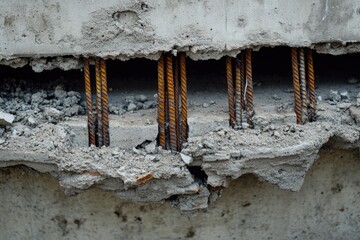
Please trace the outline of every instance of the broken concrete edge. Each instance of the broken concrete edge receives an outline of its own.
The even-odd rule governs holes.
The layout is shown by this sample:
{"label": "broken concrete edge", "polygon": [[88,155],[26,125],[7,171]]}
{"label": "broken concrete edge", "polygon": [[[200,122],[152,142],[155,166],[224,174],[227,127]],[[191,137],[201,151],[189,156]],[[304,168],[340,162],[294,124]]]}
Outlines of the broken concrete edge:
{"label": "broken concrete edge", "polygon": [[320,54],[342,55],[356,53],[360,52],[360,41],[349,41],[335,40],[330,42],[326,42],[303,44],[300,45],[287,43],[271,43],[259,46],[254,45],[238,46],[229,49],[229,46],[225,46],[221,49],[216,47],[212,48],[208,46],[205,48],[198,47],[198,50],[192,49],[188,46],[170,46],[166,48],[153,50],[148,52],[144,52],[142,51],[124,54],[120,52],[107,52],[81,53],[77,54],[71,53],[51,53],[41,54],[41,53],[25,55],[0,55],[0,65],[4,65],[16,68],[20,68],[28,65],[31,66],[34,72],[40,72],[48,70],[52,70],[58,68],[65,71],[83,69],[82,58],[92,58],[99,57],[105,59],[127,61],[132,59],[141,58],[152,60],[158,60],[162,52],[171,52],[175,55],[179,52],[185,52],[189,58],[196,61],[201,60],[209,60],[211,59],[218,60],[223,57],[228,56],[235,57],[242,51],[248,48],[252,48],[254,51],[258,51],[262,48],[268,47],[272,48],[277,47],[302,47],[310,48]]}
{"label": "broken concrete edge", "polygon": [[[261,181],[272,183],[282,189],[293,191],[299,191],[304,181],[306,173],[318,157],[321,148],[335,141],[337,148],[360,148],[360,128],[356,126],[333,126],[317,124],[317,134],[310,134],[315,123],[308,123],[313,125],[306,128],[300,125],[299,128],[305,137],[295,145],[272,148],[251,144],[240,146],[235,139],[228,139],[240,135],[248,135],[254,130],[249,130],[243,134],[228,128],[226,136],[213,131],[203,136],[192,138],[181,153],[172,153],[166,150],[154,155],[157,161],[145,161],[146,156],[131,153],[130,151],[114,152],[113,148],[105,148],[98,149],[94,147],[84,148],[74,147],[69,149],[60,146],[49,152],[38,150],[34,150],[29,147],[20,150],[10,144],[0,147],[0,168],[5,168],[24,165],[42,173],[49,173],[57,179],[68,195],[73,195],[93,187],[99,188],[113,192],[116,197],[140,203],[151,203],[169,201],[184,211],[189,211],[207,208],[209,203],[215,201],[232,180],[236,179],[246,174],[253,174]],[[210,137],[221,140],[225,145],[229,143],[234,145],[226,151],[222,150],[213,144],[202,144]],[[193,163],[186,164],[182,159],[181,155],[192,157]],[[204,172],[203,176],[190,171],[195,167]],[[64,127],[54,126],[58,128]]]}

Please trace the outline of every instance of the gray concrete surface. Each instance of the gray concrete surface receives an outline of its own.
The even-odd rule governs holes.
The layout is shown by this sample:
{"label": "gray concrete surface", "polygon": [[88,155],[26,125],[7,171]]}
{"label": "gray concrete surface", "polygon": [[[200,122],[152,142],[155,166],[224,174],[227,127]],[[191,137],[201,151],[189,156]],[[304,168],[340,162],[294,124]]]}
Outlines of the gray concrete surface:
{"label": "gray concrete surface", "polygon": [[295,239],[359,239],[360,235],[360,184],[358,174],[360,170],[359,154],[358,150],[337,150],[330,147],[320,151],[320,157],[307,174],[304,185],[298,193],[281,190],[275,186],[265,182],[261,182],[252,175],[246,175],[231,183],[229,187],[222,192],[222,196],[206,210],[189,214],[181,213],[178,209],[171,207],[168,203],[140,205],[120,200],[107,191],[92,189],[78,195],[70,197],[65,195],[55,179],[48,174],[40,174],[25,168],[0,169],[0,239],[110,239],[276,239],[280,240]]}
{"label": "gray concrete surface", "polygon": [[316,1],[312,0],[294,1],[281,0],[273,2],[266,1],[234,0],[199,1],[195,0],[179,1],[152,0],[140,1],[123,0],[93,1],[50,1],[33,0],[29,1],[0,1],[0,60],[12,60],[3,62],[17,67],[25,64],[31,59],[15,59],[19,57],[33,58],[32,64],[37,69],[51,69],[51,64],[66,69],[80,67],[71,59],[54,58],[50,61],[35,59],[42,56],[80,56],[95,55],[107,58],[129,59],[138,57],[157,58],[159,51],[185,51],[192,59],[217,59],[226,54],[234,54],[247,47],[276,46],[280,45],[297,46],[311,46],[322,52],[337,54],[359,51],[360,31],[360,2],[351,0]]}

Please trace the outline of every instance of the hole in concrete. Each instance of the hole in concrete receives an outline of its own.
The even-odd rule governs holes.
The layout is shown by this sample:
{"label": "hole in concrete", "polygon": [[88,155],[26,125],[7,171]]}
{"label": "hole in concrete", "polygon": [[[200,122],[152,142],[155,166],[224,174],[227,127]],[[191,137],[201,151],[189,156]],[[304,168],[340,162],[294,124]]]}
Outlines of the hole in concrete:
{"label": "hole in concrete", "polygon": [[187,166],[187,168],[193,176],[195,181],[196,181],[202,184],[206,185],[207,183],[208,176],[207,175],[200,166]]}

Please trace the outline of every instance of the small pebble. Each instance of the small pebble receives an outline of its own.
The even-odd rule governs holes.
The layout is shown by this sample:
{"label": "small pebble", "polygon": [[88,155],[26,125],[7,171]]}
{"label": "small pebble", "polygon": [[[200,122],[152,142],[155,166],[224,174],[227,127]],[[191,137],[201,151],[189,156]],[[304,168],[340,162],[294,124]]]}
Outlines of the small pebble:
{"label": "small pebble", "polygon": [[202,106],[204,108],[208,108],[209,106],[209,104],[207,103],[203,103]]}
{"label": "small pebble", "polygon": [[281,100],[281,99],[277,94],[273,94],[275,95],[272,95],[272,99],[277,100]]}

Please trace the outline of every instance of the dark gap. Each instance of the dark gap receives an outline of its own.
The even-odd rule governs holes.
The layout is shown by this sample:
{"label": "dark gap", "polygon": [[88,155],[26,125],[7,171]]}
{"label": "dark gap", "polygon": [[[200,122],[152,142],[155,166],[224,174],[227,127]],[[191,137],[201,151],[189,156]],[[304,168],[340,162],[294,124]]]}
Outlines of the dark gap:
{"label": "dark gap", "polygon": [[208,177],[204,170],[200,167],[202,166],[186,166],[190,172],[193,176],[195,180],[196,181],[202,184],[206,185]]}

